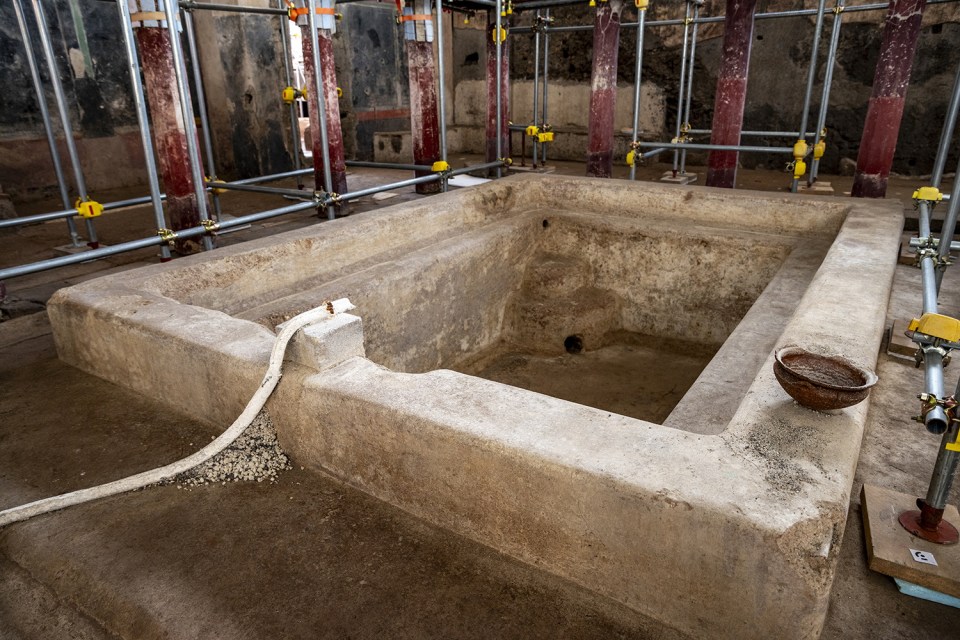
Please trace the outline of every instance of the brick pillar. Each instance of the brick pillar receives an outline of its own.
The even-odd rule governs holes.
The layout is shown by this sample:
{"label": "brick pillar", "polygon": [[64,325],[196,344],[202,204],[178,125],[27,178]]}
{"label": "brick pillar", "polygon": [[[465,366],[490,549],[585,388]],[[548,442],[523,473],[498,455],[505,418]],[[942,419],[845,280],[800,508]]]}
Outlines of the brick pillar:
{"label": "brick pillar", "polygon": [[[754,16],[757,0],[727,0],[725,26],[722,55],[718,76],[710,144],[723,145],[740,145],[754,26]],[[710,151],[709,156],[706,186],[734,188],[738,161],[738,151]]]}
{"label": "brick pillar", "polygon": [[[336,21],[333,13],[335,4],[334,0],[318,0],[316,22],[317,27],[321,70],[322,93],[324,100],[332,184],[331,188],[335,193],[342,194],[347,192],[346,168],[337,89],[337,84],[332,37],[336,30]],[[315,188],[320,191],[325,191],[322,140],[320,131],[318,91],[314,80],[315,76],[312,45],[307,14],[301,14],[296,22],[301,28],[301,37],[309,114],[314,168]],[[297,6],[305,9],[309,6],[307,0],[296,0]]]}
{"label": "brick pillar", "polygon": [[[166,212],[173,231],[199,226],[200,218],[198,203],[187,147],[187,135],[197,136],[195,123],[184,123],[180,104],[181,96],[177,86],[173,62],[170,34],[164,23],[148,20],[133,22],[144,80],[144,87],[151,119],[151,131],[156,150],[158,170],[166,196]],[[130,0],[131,13],[163,10],[163,2],[159,7],[151,0]],[[178,239],[174,246],[179,253],[191,253],[200,250],[200,241],[196,239]]]}
{"label": "brick pillar", "polygon": [[895,151],[903,109],[926,0],[891,0],[884,26],[879,57],[876,68],[872,92],[859,149],[852,196],[881,198],[885,196],[887,182]]}
{"label": "brick pillar", "polygon": [[589,118],[589,131],[586,161],[586,171],[588,176],[608,178],[612,176],[614,124],[617,82],[617,69],[620,23],[620,18],[623,6],[623,0],[602,0],[597,4],[592,57],[593,61]]}
{"label": "brick pillar", "polygon": [[[496,25],[496,17],[492,10],[488,14],[486,73],[487,97],[486,140],[486,162],[492,162],[498,160],[496,152],[496,45],[493,35]],[[510,112],[509,103],[510,89],[509,66],[509,36],[502,42],[502,64],[500,70],[502,86],[502,97],[501,101],[502,123],[501,136],[503,157],[508,156],[510,139],[509,126],[509,116]],[[509,17],[502,17],[501,21],[504,29],[508,29],[508,23]]]}
{"label": "brick pillar", "polygon": [[[427,19],[432,13],[432,0],[414,0],[404,7],[402,20],[409,76],[411,127],[414,150],[414,164],[431,165],[440,158],[439,123],[437,89],[435,70],[436,65],[433,47],[434,28],[442,28],[442,24],[434,26],[432,19]],[[440,181],[415,186],[418,193],[438,193],[441,189]],[[415,173],[419,177],[431,174],[425,171]]]}

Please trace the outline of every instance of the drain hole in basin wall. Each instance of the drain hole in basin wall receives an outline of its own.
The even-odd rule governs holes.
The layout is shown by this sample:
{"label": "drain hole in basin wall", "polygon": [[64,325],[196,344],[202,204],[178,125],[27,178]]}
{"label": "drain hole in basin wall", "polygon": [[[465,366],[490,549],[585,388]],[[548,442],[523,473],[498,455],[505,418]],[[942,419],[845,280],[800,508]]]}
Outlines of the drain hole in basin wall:
{"label": "drain hole in basin wall", "polygon": [[567,352],[571,354],[580,354],[583,350],[583,341],[581,336],[577,335],[571,335],[564,339],[564,347]]}
{"label": "drain hole in basin wall", "polygon": [[542,222],[542,227],[544,228],[548,228],[549,226],[549,221],[546,219],[545,218]]}

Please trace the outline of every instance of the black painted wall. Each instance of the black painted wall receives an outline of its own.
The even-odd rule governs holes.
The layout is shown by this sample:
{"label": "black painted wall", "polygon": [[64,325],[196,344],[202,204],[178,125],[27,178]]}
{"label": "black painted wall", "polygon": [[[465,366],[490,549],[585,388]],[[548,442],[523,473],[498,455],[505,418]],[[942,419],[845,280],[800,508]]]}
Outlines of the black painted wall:
{"label": "black painted wall", "polygon": [[[137,125],[129,93],[129,79],[120,38],[118,11],[113,3],[87,0],[44,0],[53,48],[57,59],[57,70],[66,94],[72,125],[78,135],[86,137],[105,137],[114,135],[118,127]],[[31,81],[21,37],[12,2],[0,2],[0,90],[0,138],[29,135],[42,136],[44,132],[37,100]],[[29,0],[23,3],[34,44],[34,50],[46,88],[47,104],[55,117],[54,97]]]}

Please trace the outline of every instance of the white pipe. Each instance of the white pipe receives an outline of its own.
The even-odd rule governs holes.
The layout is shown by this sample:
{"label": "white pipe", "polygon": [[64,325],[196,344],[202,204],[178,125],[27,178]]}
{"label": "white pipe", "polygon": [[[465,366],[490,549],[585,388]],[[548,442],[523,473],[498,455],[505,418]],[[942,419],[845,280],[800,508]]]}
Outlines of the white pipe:
{"label": "white pipe", "polygon": [[0,527],[71,506],[143,488],[180,475],[208,461],[232,444],[246,429],[262,409],[279,382],[284,355],[287,345],[297,331],[306,326],[354,308],[348,299],[344,298],[300,314],[288,321],[277,337],[270,356],[268,369],[258,389],[240,415],[228,429],[204,448],[187,457],[168,465],[105,484],[44,499],[0,511]]}

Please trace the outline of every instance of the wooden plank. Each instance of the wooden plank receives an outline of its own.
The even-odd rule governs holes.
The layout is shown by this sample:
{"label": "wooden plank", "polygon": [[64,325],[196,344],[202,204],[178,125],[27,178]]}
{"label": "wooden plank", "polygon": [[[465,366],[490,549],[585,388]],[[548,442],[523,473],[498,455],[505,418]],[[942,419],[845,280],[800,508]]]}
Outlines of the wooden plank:
{"label": "wooden plank", "polygon": [[898,258],[898,264],[902,264],[915,266],[917,263],[917,258],[916,249],[910,247],[909,244],[911,238],[917,237],[916,232],[907,232],[902,235]]}
{"label": "wooden plank", "polygon": [[[916,509],[916,497],[865,484],[860,495],[869,569],[956,597],[960,597],[960,545],[947,546],[930,543],[912,535],[898,523],[899,514],[906,510]],[[919,562],[912,557],[911,549],[931,553],[937,562],[936,566]],[[947,505],[944,518],[955,526],[960,527],[960,514],[955,506]]]}
{"label": "wooden plank", "polygon": [[891,326],[887,350],[888,354],[907,359],[912,362],[915,362],[915,355],[919,346],[908,338],[904,333],[909,325],[910,319],[895,319]]}

